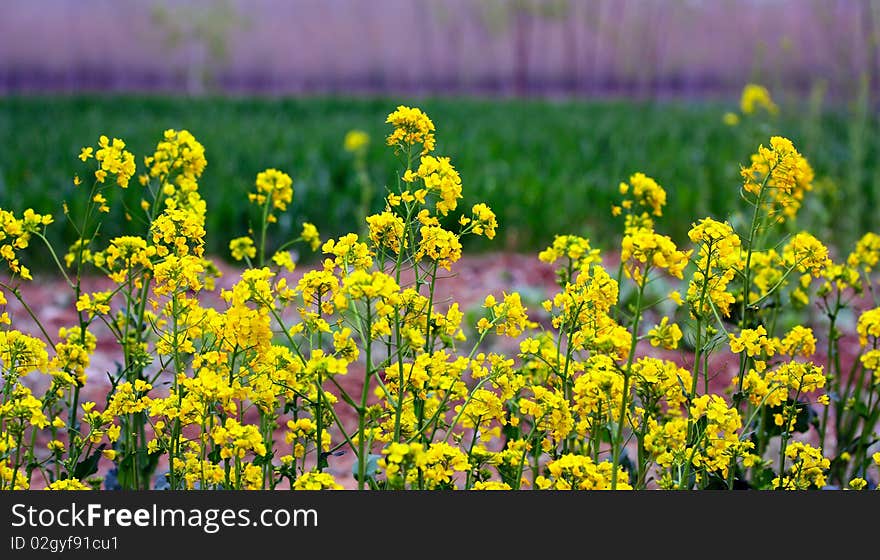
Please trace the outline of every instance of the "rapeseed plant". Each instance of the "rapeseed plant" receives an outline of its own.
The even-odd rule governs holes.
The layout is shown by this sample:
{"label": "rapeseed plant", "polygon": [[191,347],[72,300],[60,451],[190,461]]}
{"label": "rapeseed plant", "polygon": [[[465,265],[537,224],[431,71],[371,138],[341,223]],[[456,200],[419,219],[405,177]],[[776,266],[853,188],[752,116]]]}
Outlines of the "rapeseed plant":
{"label": "rapeseed plant", "polygon": [[[8,270],[0,284],[0,489],[92,489],[113,478],[120,488],[223,489],[341,489],[332,462],[343,453],[353,457],[352,475],[358,489],[661,489],[876,487],[878,462],[874,433],[880,414],[880,313],[872,275],[880,258],[880,236],[868,232],[842,262],[809,231],[786,232],[812,188],[813,170],[789,139],[773,135],[743,166],[741,192],[752,218],[741,226],[707,216],[692,223],[686,248],[662,233],[667,191],[642,171],[619,184],[620,202],[610,213],[623,219],[619,262],[612,263],[584,237],[560,233],[536,259],[555,267],[558,290],[542,302],[543,323],[518,292],[487,295],[471,325],[457,302],[438,302],[437,285],[462,257],[462,238],[471,235],[492,239],[502,226],[486,203],[460,208],[466,184],[448,156],[435,154],[435,124],[420,109],[401,106],[389,115],[387,143],[400,163],[397,182],[383,196],[383,208],[365,215],[356,232],[325,241],[308,221],[297,237],[272,248],[268,231],[295,202],[296,182],[287,172],[272,168],[259,172],[247,197],[259,219],[227,248],[241,268],[227,289],[216,290],[219,269],[205,254],[207,206],[198,187],[207,162],[204,147],[186,130],[166,130],[138,179],[144,198],[131,220],[141,231],[104,241],[99,222],[136,174],[135,159],[121,139],[103,136],[78,154],[86,169],[73,180],[94,176],[81,216],[63,211],[79,238],[62,254],[44,236],[55,220],[30,208],[20,215],[0,208],[0,252]],[[50,334],[21,295],[20,286],[31,279],[24,252],[36,241],[47,252],[72,292],[78,322]],[[121,353],[117,372],[97,372],[91,363],[101,335],[111,337]],[[776,110],[765,91],[748,87],[743,96],[742,113]],[[294,283],[288,274],[297,267],[297,243],[324,259]],[[369,136],[355,130],[343,142],[362,172]],[[81,402],[82,390],[105,374],[110,382],[103,402]],[[85,274],[104,274],[114,287],[89,293],[82,288]],[[859,354],[848,364],[840,351],[844,336],[858,341]],[[489,339],[511,339],[518,353],[489,352]],[[845,313],[858,312],[854,333],[839,330]],[[18,299],[27,318],[9,312],[8,297]],[[823,326],[805,312],[817,306],[829,320]],[[691,349],[680,361],[653,352],[681,352]],[[38,325],[34,332],[18,330],[28,317]],[[659,281],[681,288],[657,295]],[[737,370],[724,381],[724,363],[734,363]],[[873,296],[873,308],[858,307]]]}

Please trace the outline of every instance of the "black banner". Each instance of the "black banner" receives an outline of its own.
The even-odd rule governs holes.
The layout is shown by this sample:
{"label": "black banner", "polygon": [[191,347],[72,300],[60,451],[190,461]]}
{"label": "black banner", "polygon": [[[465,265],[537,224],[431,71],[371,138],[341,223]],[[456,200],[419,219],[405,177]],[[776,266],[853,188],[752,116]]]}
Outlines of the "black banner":
{"label": "black banner", "polygon": [[474,551],[509,552],[516,558],[569,545],[597,551],[608,546],[631,553],[655,554],[736,541],[750,549],[759,547],[763,554],[777,546],[784,552],[794,539],[810,538],[812,550],[845,534],[850,542],[858,542],[873,525],[873,507],[879,495],[869,492],[597,492],[461,492],[358,492],[354,491],[172,492],[92,492],[0,491],[0,558],[185,558],[185,554],[216,555],[217,560],[273,552],[290,558],[311,550],[331,559],[350,554],[396,558],[434,549],[441,554],[472,556]]}

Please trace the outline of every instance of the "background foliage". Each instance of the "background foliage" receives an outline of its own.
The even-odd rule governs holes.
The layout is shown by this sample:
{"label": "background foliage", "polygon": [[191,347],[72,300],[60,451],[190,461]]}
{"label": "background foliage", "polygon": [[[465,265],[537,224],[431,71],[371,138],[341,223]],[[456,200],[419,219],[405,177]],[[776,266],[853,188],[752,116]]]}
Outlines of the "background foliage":
{"label": "background foliage", "polygon": [[[618,199],[617,185],[638,170],[652,176],[670,193],[668,216],[727,216],[739,207],[739,169],[757,145],[776,133],[790,137],[816,170],[818,192],[809,197],[798,225],[846,251],[857,235],[874,227],[874,208],[880,199],[880,169],[876,162],[878,121],[864,98],[845,106],[823,107],[819,91],[811,101],[781,103],[780,115],[729,126],[722,122],[723,112],[738,110],[738,102],[614,101],[554,101],[464,98],[427,98],[414,101],[439,123],[437,154],[449,155],[465,183],[466,205],[485,200],[499,216],[502,238],[469,249],[502,248],[530,251],[547,246],[557,232],[585,235],[601,248],[614,247],[619,224],[610,218],[609,207]],[[372,209],[378,211],[385,185],[393,185],[397,171],[393,158],[384,157],[385,115],[399,103],[414,103],[410,98],[302,98],[298,99],[79,95],[0,98],[0,136],[9,139],[0,150],[0,201],[17,213],[28,207],[55,213],[58,223],[48,229],[53,242],[71,243],[74,233],[64,226],[59,201],[82,202],[73,195],[73,175],[81,170],[78,149],[102,133],[123,138],[138,158],[138,171],[166,128],[189,129],[205,146],[210,158],[201,187],[208,204],[209,253],[225,255],[228,241],[256,218],[242,202],[259,171],[274,166],[294,177],[295,203],[275,232],[282,240],[298,234],[297,225],[306,220],[315,223],[325,238],[358,229],[360,189],[352,155],[342,149],[344,134],[353,127],[367,131],[372,139],[366,159],[374,190]],[[664,230],[681,242],[690,226],[688,220],[665,219]],[[123,215],[112,214],[101,228],[107,239],[125,230]],[[135,180],[124,194],[129,205],[136,206],[142,194]]]}

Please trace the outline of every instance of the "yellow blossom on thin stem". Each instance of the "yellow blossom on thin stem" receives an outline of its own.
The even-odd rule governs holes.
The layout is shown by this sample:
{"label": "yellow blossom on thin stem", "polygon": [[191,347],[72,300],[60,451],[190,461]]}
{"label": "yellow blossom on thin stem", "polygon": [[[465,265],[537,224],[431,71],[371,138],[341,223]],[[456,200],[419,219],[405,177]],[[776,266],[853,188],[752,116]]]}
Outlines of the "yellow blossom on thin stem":
{"label": "yellow blossom on thin stem", "polygon": [[[595,464],[590,457],[571,454],[567,454],[547,464],[548,477],[542,476],[537,477],[536,484],[539,489],[548,490],[611,490],[611,471],[615,469],[610,462],[604,461]],[[626,482],[626,473],[622,466],[618,466],[619,473],[616,490],[633,490],[632,486]]]}
{"label": "yellow blossom on thin stem", "polygon": [[663,317],[660,323],[653,328],[648,333],[649,341],[652,346],[656,347],[660,346],[666,349],[676,349],[683,335],[679,326],[674,323],[669,323],[669,317]]}
{"label": "yellow blossom on thin stem", "polygon": [[[438,199],[435,205],[437,211],[445,216],[451,211],[456,209],[458,200],[462,197],[462,190],[461,179],[458,173],[452,165],[449,157],[436,157],[428,155],[422,157],[417,171],[407,170],[402,180],[411,183],[419,179],[423,182],[426,191],[437,195]],[[419,194],[420,202],[424,203],[423,195]]]}
{"label": "yellow blossom on thin stem", "polygon": [[248,236],[244,236],[230,240],[229,247],[232,257],[239,262],[245,258],[253,259],[256,255],[256,248],[253,239]]}
{"label": "yellow blossom on thin stem", "polygon": [[416,260],[428,259],[437,263],[439,267],[450,270],[452,264],[461,259],[462,247],[457,235],[438,226],[421,226],[420,231],[420,242],[415,256]]}
{"label": "yellow blossom on thin stem", "polygon": [[367,217],[366,219],[369,229],[369,236],[372,243],[378,248],[380,247],[391,251],[396,254],[403,248],[408,247],[408,241],[404,234],[405,232],[405,225],[403,219],[391,212],[386,211],[379,214],[375,214]]}
{"label": "yellow blossom on thin stem", "polygon": [[876,342],[880,337],[880,306],[863,312],[859,317],[857,323],[857,331],[859,338],[860,345],[863,347],[867,346],[869,336]]}
{"label": "yellow blossom on thin stem", "polygon": [[341,490],[345,488],[336,482],[334,478],[330,473],[318,472],[309,472],[302,475],[294,481],[292,488],[295,490]]}
{"label": "yellow blossom on thin stem", "polygon": [[[134,155],[125,149],[126,145],[124,141],[118,138],[110,140],[107,136],[101,135],[98,142],[99,147],[94,156],[99,163],[100,167],[95,173],[96,180],[100,183],[104,183],[107,176],[114,176],[118,185],[123,188],[127,188],[131,177],[136,173],[136,166]],[[81,153],[80,158],[84,160]]]}
{"label": "yellow blossom on thin stem", "polygon": [[312,251],[316,251],[321,245],[321,241],[319,233],[315,225],[305,221],[301,235],[304,242],[308,243]]}
{"label": "yellow blossom on thin stem", "polygon": [[293,195],[292,180],[288,174],[273,168],[259,172],[256,181],[256,192],[249,194],[249,199],[262,206],[267,200],[271,200],[271,204],[272,208],[284,211],[292,200]]}
{"label": "yellow blossom on thin stem", "polygon": [[347,132],[343,141],[343,148],[349,152],[360,152],[364,150],[369,146],[370,138],[368,134],[362,130],[354,129]]}
{"label": "yellow blossom on thin stem", "polygon": [[387,117],[386,122],[394,127],[393,131],[386,139],[387,145],[403,149],[418,144],[422,144],[422,155],[434,150],[435,142],[434,134],[435,126],[429,117],[419,109],[401,105]]}
{"label": "yellow blossom on thin stem", "polygon": [[466,227],[465,231],[473,233],[477,235],[483,235],[489,239],[494,239],[498,225],[496,216],[492,210],[485,204],[480,203],[472,206],[472,218],[462,216],[459,222],[461,225]]}
{"label": "yellow blossom on thin stem", "polygon": [[785,457],[791,461],[791,465],[784,476],[774,478],[772,482],[773,488],[787,490],[806,490],[812,487],[819,488],[825,487],[826,479],[825,473],[830,468],[830,460],[822,456],[822,450],[802,442],[793,442],[786,448]]}
{"label": "yellow blossom on thin stem", "polygon": [[847,258],[847,263],[850,267],[857,268],[862,268],[867,272],[871,272],[880,260],[880,235],[870,232],[863,235],[858,241],[854,249]]}
{"label": "yellow blossom on thin stem", "polygon": [[632,201],[643,207],[651,214],[655,216],[662,216],[662,208],[666,203],[666,191],[652,178],[641,172],[637,172],[630,176],[629,183],[620,183],[619,188],[620,194],[628,196],[632,195]]}
{"label": "yellow blossom on thin stem", "polygon": [[753,196],[751,203],[765,210],[768,217],[777,222],[793,219],[800,207],[806,192],[813,189],[814,173],[809,163],[796,149],[789,139],[779,136],[773,136],[770,140],[770,147],[760,145],[757,152],[751,156],[751,164],[741,169],[741,175],[744,180],[743,190]]}
{"label": "yellow blossom on thin stem", "polygon": [[772,114],[778,113],[778,108],[766,87],[753,83],[747,83],[744,87],[741,93],[740,108],[743,113],[749,115],[754,113],[760,109]]}
{"label": "yellow blossom on thin stem", "polygon": [[683,271],[688,262],[692,251],[679,251],[672,240],[667,236],[661,235],[649,229],[638,229],[628,232],[623,239],[621,257],[627,277],[633,278],[638,284],[642,284],[647,271],[652,268],[664,269],[671,275],[677,278],[683,278]]}

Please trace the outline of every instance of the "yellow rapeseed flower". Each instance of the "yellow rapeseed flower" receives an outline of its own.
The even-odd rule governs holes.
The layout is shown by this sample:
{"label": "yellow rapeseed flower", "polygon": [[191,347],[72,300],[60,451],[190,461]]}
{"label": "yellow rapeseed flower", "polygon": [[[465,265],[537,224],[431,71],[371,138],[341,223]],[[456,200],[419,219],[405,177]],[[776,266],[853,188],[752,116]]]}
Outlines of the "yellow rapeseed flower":
{"label": "yellow rapeseed flower", "polygon": [[772,99],[770,94],[766,87],[754,83],[750,83],[745,85],[741,93],[740,108],[743,113],[748,115],[754,113],[757,109],[762,109],[771,114],[777,114],[778,108]]}
{"label": "yellow rapeseed flower", "polygon": [[245,236],[232,239],[229,243],[229,248],[232,256],[235,260],[240,261],[246,258],[253,259],[256,255],[256,248],[253,239],[249,236]]}
{"label": "yellow rapeseed flower", "polygon": [[369,145],[370,139],[369,135],[364,130],[354,129],[347,132],[343,141],[343,148],[349,152],[356,152],[363,151]]}
{"label": "yellow rapeseed flower", "polygon": [[393,131],[386,139],[387,145],[396,147],[404,150],[416,144],[422,144],[421,154],[425,154],[433,151],[435,144],[434,132],[435,128],[430,118],[418,108],[413,108],[401,105],[387,117],[386,122],[394,127]]}

